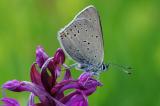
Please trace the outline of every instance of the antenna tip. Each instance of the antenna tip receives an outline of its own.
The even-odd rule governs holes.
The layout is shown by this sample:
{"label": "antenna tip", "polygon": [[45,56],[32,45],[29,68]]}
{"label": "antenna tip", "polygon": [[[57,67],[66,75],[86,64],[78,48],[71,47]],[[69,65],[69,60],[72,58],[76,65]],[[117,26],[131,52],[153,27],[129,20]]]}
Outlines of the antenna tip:
{"label": "antenna tip", "polygon": [[133,73],[129,72],[126,74],[130,75]]}

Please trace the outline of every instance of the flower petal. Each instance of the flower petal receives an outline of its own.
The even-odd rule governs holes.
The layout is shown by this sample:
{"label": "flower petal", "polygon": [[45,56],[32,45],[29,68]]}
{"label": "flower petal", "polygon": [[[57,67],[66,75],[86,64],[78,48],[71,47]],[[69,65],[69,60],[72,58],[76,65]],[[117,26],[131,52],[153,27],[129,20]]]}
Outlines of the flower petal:
{"label": "flower petal", "polygon": [[65,55],[62,49],[60,48],[58,48],[54,56],[54,57],[58,64],[63,64],[65,60]]}
{"label": "flower petal", "polygon": [[62,80],[68,80],[72,79],[71,73],[69,69],[66,69],[65,76],[64,74],[64,79]]}
{"label": "flower petal", "polygon": [[32,92],[29,97],[28,104],[27,106],[34,106],[34,96],[35,96]]}
{"label": "flower petal", "polygon": [[83,91],[86,96],[88,96],[95,92],[97,87],[91,87],[90,89],[84,90]]}
{"label": "flower petal", "polygon": [[54,73],[52,72],[50,76],[49,73],[47,70],[49,64],[53,58],[50,58],[46,60],[41,69],[42,70],[41,75],[41,80],[43,85],[46,90],[46,91],[50,92],[51,88],[55,85],[56,81],[56,77]]}
{"label": "flower petal", "polygon": [[85,82],[90,78],[92,77],[92,73],[90,72],[85,72],[81,74],[79,78],[80,83],[81,82]]}
{"label": "flower petal", "polygon": [[33,106],[47,106],[42,103],[38,103]]}
{"label": "flower petal", "polygon": [[81,83],[85,89],[82,91],[86,94],[85,95],[89,96],[90,95],[94,92],[96,91],[97,86],[102,86],[102,84],[97,80],[93,78],[92,77],[92,73],[88,72],[86,72],[82,74],[81,75],[79,78],[79,83]]}
{"label": "flower petal", "polygon": [[36,62],[40,68],[41,68],[44,63],[48,58],[48,56],[45,52],[43,48],[40,46],[38,46],[36,50]]}
{"label": "flower petal", "polygon": [[46,68],[48,68],[54,78],[54,79],[58,79],[57,78],[60,74],[61,68],[60,70],[60,65],[57,64],[57,62],[53,56],[49,61],[49,59],[45,62],[46,64],[48,60],[48,63]]}
{"label": "flower petal", "polygon": [[60,98],[64,97],[64,91],[68,89],[80,89],[81,87],[81,85],[77,82],[79,81],[73,80],[65,80],[61,82],[56,84],[57,85],[53,87],[51,91],[51,93],[53,96],[54,94],[56,99],[60,99]]}
{"label": "flower petal", "polygon": [[6,89],[17,92],[25,91],[27,88],[24,84],[23,86],[23,83],[17,80],[10,80],[12,81],[7,81],[9,82],[4,83],[2,87],[5,89]]}
{"label": "flower petal", "polygon": [[36,63],[33,63],[31,67],[30,75],[31,79],[32,82],[38,85],[42,85],[41,79],[41,75],[40,74],[36,68]]}
{"label": "flower petal", "polygon": [[78,90],[68,95],[62,99],[61,98],[61,102],[65,104],[67,106],[88,106],[88,100],[86,96],[82,91]]}
{"label": "flower petal", "polygon": [[58,92],[57,90],[56,95],[59,95],[65,91],[65,90],[70,89],[81,89],[82,86],[76,81],[69,81],[71,82],[67,83],[63,86],[59,87]]}
{"label": "flower petal", "polygon": [[20,105],[17,100],[16,100],[12,98],[9,98],[5,97],[0,100],[6,105],[3,106],[20,106]]}
{"label": "flower petal", "polygon": [[[58,48],[54,56],[55,57],[49,58],[47,59],[43,65],[41,69],[42,70],[41,75],[41,80],[43,84],[43,85],[48,92],[50,92],[51,88],[55,85],[57,77],[60,75],[61,67],[61,66],[63,63],[65,59],[65,56],[63,51],[61,51],[63,50],[59,48],[59,50]],[[51,73],[51,75],[48,74],[47,69],[48,68]]]}
{"label": "flower petal", "polygon": [[25,81],[21,81],[14,80],[6,82],[3,86],[4,89],[7,89],[12,91],[19,92],[26,91],[31,92],[36,96],[38,96],[41,102],[42,103],[46,106],[54,106],[56,104],[60,104],[60,106],[63,105],[63,104],[54,98],[47,92],[46,91],[43,87],[42,89],[42,86],[37,85],[33,83]]}
{"label": "flower petal", "polygon": [[46,68],[46,70],[42,70],[41,77],[41,78],[43,85],[46,90],[46,91],[50,92],[50,91],[53,86],[53,77],[48,74],[49,72],[47,70]]}
{"label": "flower petal", "polygon": [[60,48],[58,48],[55,54],[54,53],[54,57],[53,60],[51,60],[48,66],[48,67],[52,74],[55,74],[56,77],[59,77],[60,75],[61,69],[61,65],[64,63],[65,59],[65,55],[62,49]]}
{"label": "flower petal", "polygon": [[90,95],[94,92],[96,91],[97,86],[101,86],[101,83],[98,81],[92,78],[90,73],[83,73],[80,77],[80,79],[78,80],[64,80],[61,82],[56,84],[55,87],[52,88],[51,93],[58,99],[62,98],[64,96],[62,96],[65,90],[70,89],[75,89],[83,91],[85,95],[89,96]]}

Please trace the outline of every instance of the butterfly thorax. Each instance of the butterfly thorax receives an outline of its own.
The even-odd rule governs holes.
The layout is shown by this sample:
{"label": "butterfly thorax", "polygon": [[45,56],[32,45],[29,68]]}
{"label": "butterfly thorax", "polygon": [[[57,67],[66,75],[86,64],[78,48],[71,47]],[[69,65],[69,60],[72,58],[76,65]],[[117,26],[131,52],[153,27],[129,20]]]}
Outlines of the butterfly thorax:
{"label": "butterfly thorax", "polygon": [[78,64],[77,68],[86,72],[101,73],[99,72],[105,71],[109,68],[109,64],[105,64],[103,63],[100,65],[94,65],[82,64]]}

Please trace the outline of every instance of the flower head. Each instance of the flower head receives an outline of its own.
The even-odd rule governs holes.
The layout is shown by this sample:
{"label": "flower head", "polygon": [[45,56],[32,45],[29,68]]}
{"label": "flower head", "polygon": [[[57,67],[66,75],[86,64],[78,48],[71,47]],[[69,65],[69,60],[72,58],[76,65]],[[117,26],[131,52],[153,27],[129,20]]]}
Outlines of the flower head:
{"label": "flower head", "polygon": [[[88,99],[87,97],[96,91],[97,86],[101,86],[101,83],[94,79],[90,73],[82,73],[78,79],[73,79],[71,75],[71,73],[69,69],[65,69],[65,73],[63,78],[61,81],[57,81],[57,79],[61,74],[61,70],[65,60],[65,55],[62,49],[58,48],[56,52],[53,57],[49,57],[44,51],[43,47],[38,46],[36,52],[36,62],[32,64],[31,68],[30,73],[31,82],[25,81],[12,80],[7,82],[2,85],[3,89],[7,89],[11,91],[18,92],[22,92],[24,91],[31,92],[28,103],[28,106],[88,106]],[[9,98],[4,98],[0,100],[5,103],[8,106],[19,106],[19,104],[16,100]],[[74,91],[70,92],[71,93],[65,95],[64,92],[65,91],[69,89],[74,89]],[[40,99],[40,103],[35,103],[34,101],[34,97],[36,96]],[[41,70],[40,72],[37,70]]]}

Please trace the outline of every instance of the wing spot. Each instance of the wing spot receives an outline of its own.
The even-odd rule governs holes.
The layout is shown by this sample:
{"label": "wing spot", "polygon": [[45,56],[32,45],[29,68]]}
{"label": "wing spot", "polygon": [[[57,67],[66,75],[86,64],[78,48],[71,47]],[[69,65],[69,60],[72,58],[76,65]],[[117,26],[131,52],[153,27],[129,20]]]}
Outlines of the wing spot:
{"label": "wing spot", "polygon": [[89,50],[89,48],[86,49]]}
{"label": "wing spot", "polygon": [[76,34],[73,35],[76,36]]}
{"label": "wing spot", "polygon": [[79,33],[79,29],[77,32]]}
{"label": "wing spot", "polygon": [[87,42],[85,39],[83,42]]}
{"label": "wing spot", "polygon": [[90,43],[91,42],[88,42],[88,46]]}
{"label": "wing spot", "polygon": [[95,57],[97,57],[96,54]]}
{"label": "wing spot", "polygon": [[98,36],[95,37],[98,38]]}
{"label": "wing spot", "polygon": [[74,27],[76,28],[76,24]]}
{"label": "wing spot", "polygon": [[66,37],[66,35],[63,31],[60,35],[60,37]]}
{"label": "wing spot", "polygon": [[85,31],[87,32],[87,28]]}

